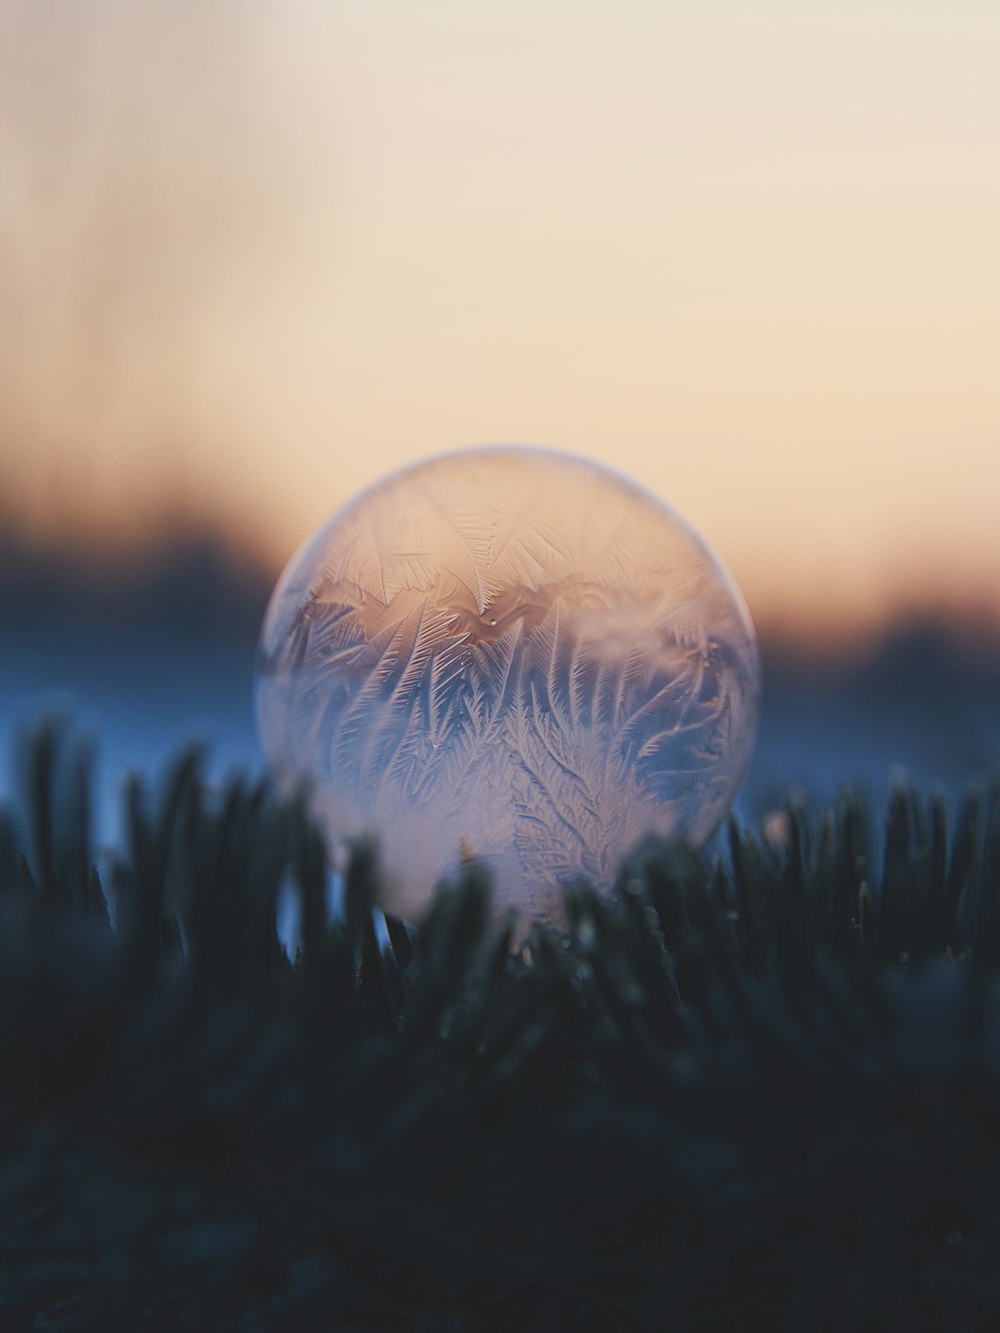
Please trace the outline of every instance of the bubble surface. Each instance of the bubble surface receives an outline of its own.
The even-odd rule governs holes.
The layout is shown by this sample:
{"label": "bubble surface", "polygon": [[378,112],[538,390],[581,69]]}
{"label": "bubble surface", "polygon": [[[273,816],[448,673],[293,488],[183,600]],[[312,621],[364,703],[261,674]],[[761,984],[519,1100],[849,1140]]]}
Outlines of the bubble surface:
{"label": "bubble surface", "polygon": [[413,919],[428,905],[436,883],[472,855],[492,871],[498,904],[550,921],[559,919],[560,886],[581,878],[610,889],[621,857],[650,832],[700,843],[716,829],[742,781],[755,736],[759,683],[757,641],[745,604],[732,579],[693,530],[665,504],[613,471],[573,456],[537,449],[494,447],[442,455],[389,476],[338,510],[289,562],[268,605],[258,651],[257,710],[265,751],[279,782],[288,787],[307,780],[332,842],[361,835],[377,838],[389,909]]}

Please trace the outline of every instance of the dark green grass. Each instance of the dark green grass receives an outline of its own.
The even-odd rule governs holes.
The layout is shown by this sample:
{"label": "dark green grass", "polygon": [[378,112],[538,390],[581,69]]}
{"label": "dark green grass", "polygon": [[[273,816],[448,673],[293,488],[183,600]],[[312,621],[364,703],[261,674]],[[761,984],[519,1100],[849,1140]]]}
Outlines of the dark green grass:
{"label": "dark green grass", "polygon": [[[568,893],[566,933],[535,929],[517,951],[491,923],[488,887],[475,867],[439,897],[417,936],[390,919],[391,948],[381,949],[372,910],[378,874],[370,849],[358,848],[349,869],[343,920],[326,921],[324,848],[299,809],[241,781],[210,794],[192,754],[181,759],[156,799],[138,781],[127,790],[127,844],[100,884],[89,839],[87,761],[58,728],[43,728],[27,747],[24,809],[0,818],[0,1328],[495,1330],[777,1330],[1000,1327],[1000,797],[971,797],[950,828],[942,803],[899,791],[878,821],[849,796],[829,815],[789,808],[780,844],[731,827],[729,855],[715,864],[660,844],[644,847],[623,870],[616,899],[603,903],[583,887]],[[302,951],[290,962],[275,933],[275,901],[284,884],[301,900]]]}

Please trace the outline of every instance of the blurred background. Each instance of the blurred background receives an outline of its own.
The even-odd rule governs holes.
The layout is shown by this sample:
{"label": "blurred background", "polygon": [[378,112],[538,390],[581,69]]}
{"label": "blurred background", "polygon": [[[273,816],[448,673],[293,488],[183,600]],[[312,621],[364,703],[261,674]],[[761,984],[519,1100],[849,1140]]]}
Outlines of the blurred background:
{"label": "blurred background", "polygon": [[675,505],[719,552],[744,590],[763,640],[766,690],[760,742],[740,808],[755,819],[795,789],[824,802],[849,781],[881,796],[899,768],[954,795],[1000,760],[1000,11],[993,0],[843,0],[836,6],[671,0],[434,0],[433,5],[355,0],[0,0],[0,746],[9,755],[18,724],[54,704],[73,711],[101,740],[101,828],[112,835],[120,776],[130,767],[155,770],[190,735],[208,738],[217,768],[260,763],[250,706],[253,646],[267,594],[285,559],[326,514],[380,474],[431,452],[489,440],[549,444],[614,464]]}

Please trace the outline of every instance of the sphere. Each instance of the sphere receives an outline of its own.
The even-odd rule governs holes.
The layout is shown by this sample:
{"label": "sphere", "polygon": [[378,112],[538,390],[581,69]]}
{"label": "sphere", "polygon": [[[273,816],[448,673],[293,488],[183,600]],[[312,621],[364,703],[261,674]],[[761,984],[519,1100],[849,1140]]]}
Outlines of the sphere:
{"label": "sphere", "polygon": [[362,835],[376,839],[387,908],[412,920],[428,905],[436,884],[473,856],[491,870],[498,906],[558,922],[562,885],[583,879],[607,891],[623,855],[649,833],[700,843],[716,829],[738,789],[754,743],[759,686],[757,641],[746,606],[731,577],[695,532],[662,501],[607,468],[567,454],[518,447],[487,447],[438,456],[386,477],[335,512],[292,559],[276,585],[262,627],[257,664],[257,718],[271,769],[286,788],[306,783],[333,846]]}

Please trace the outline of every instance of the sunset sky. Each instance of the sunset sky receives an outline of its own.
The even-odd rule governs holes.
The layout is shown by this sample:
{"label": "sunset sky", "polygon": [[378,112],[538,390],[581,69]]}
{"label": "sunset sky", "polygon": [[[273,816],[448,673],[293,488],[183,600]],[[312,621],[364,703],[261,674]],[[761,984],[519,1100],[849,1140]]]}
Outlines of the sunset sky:
{"label": "sunset sky", "polygon": [[945,603],[1000,609],[1000,10],[996,0],[842,0],[837,5],[745,0],[507,0],[330,0],[0,0],[0,511],[41,533],[70,532],[86,542],[140,540],[162,512],[206,520],[277,566],[328,511],[384,472],[425,454],[480,441],[549,443],[614,464],[677,506],[730,564],[757,618],[811,631],[869,627],[904,608]]}

